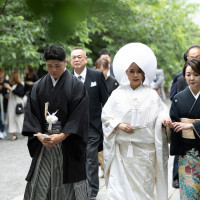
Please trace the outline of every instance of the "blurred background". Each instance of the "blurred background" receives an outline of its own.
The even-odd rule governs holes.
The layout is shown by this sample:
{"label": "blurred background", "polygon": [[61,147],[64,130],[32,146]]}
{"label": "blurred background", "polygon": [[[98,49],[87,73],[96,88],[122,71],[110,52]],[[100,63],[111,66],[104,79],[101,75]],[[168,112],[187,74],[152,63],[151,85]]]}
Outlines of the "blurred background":
{"label": "blurred background", "polygon": [[[98,52],[103,48],[107,48],[111,53],[111,59],[120,47],[130,42],[141,42],[151,47],[157,57],[158,63],[158,68],[164,70],[165,76],[164,87],[166,91],[170,88],[173,77],[177,73],[182,69],[184,63],[183,54],[191,44],[200,44],[200,19],[199,10],[200,0],[108,0],[0,0],[0,66],[5,70],[5,75],[9,75],[14,70],[19,71],[23,79],[26,65],[31,65],[35,68],[39,77],[46,73],[46,69],[42,58],[44,49],[48,44],[53,43],[62,44],[67,52],[67,57],[69,62],[70,52],[72,48],[80,46],[86,49],[88,58],[88,67],[93,67],[98,57]],[[68,63],[68,68],[70,71],[70,63]]]}

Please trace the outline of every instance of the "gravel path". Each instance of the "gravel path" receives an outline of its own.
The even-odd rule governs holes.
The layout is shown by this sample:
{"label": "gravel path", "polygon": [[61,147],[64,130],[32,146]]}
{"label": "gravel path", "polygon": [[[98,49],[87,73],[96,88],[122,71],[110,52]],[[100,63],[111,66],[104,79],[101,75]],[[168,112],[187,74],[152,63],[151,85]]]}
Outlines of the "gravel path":
{"label": "gravel path", "polygon": [[29,168],[31,160],[28,151],[26,143],[27,143],[27,138],[23,138],[23,137],[20,138],[15,141],[10,141],[9,137],[5,138],[7,139],[1,140],[0,141],[0,193],[0,200],[10,200],[17,196],[18,196],[24,193],[24,191],[26,183],[25,178]]}

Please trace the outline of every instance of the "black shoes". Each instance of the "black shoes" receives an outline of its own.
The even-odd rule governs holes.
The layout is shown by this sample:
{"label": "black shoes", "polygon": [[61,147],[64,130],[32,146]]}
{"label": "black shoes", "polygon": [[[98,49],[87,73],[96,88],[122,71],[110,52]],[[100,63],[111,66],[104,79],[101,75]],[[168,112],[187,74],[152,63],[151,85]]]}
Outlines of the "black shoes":
{"label": "black shoes", "polygon": [[177,188],[179,188],[179,180],[177,179],[175,180],[173,180],[172,185],[172,187]]}

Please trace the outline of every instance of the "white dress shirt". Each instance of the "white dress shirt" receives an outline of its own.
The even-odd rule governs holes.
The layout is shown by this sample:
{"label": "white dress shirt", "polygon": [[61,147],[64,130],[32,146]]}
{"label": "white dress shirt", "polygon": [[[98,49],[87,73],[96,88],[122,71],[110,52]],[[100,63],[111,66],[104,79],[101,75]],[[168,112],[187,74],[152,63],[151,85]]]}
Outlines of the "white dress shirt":
{"label": "white dress shirt", "polygon": [[77,74],[75,70],[74,71],[74,75],[78,78],[80,76],[82,77],[80,79],[84,84],[86,77],[87,68],[85,67],[81,74]]}

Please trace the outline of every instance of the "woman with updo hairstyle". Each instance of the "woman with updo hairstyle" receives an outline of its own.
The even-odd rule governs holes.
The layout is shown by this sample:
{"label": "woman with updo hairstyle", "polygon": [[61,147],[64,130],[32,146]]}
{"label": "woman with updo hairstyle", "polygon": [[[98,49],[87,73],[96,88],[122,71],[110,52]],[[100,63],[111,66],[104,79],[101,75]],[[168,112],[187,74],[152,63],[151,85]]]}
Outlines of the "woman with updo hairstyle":
{"label": "woman with updo hairstyle", "polygon": [[170,116],[173,123],[169,126],[173,127],[171,139],[170,152],[171,155],[178,155],[179,184],[180,190],[180,200],[193,199],[200,199],[200,95],[200,60],[196,59],[192,59],[185,62],[183,69],[183,75],[185,78],[188,85],[183,91],[174,96],[171,107],[170,112]]}
{"label": "woman with updo hairstyle", "polygon": [[19,102],[20,103],[23,105],[24,87],[21,82],[20,74],[17,72],[12,72],[10,76],[10,82],[12,85],[12,86],[8,83],[4,83],[4,87],[5,87],[10,90],[8,103],[7,114],[8,132],[13,134],[13,135],[11,140],[13,141],[17,139],[17,133],[20,134],[21,134],[22,130],[24,117],[24,113],[17,115],[15,109],[16,111],[16,106]]}

